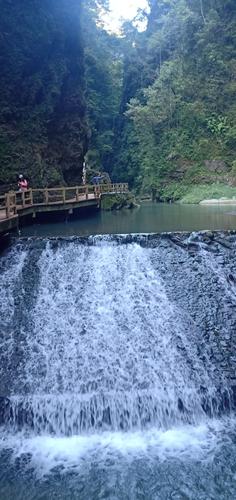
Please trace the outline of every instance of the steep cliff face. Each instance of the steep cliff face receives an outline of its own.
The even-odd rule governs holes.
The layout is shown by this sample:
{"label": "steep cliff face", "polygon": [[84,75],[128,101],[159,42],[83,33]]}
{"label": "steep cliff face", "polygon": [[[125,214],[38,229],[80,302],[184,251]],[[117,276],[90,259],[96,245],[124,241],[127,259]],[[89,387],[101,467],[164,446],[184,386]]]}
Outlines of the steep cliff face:
{"label": "steep cliff face", "polygon": [[87,138],[88,132],[84,94],[84,59],[80,25],[81,9],[81,0],[71,0],[68,7],[67,0],[6,0],[0,0],[0,30],[1,36],[0,55],[0,186],[9,185],[15,182],[18,173],[22,172],[30,178],[31,184],[38,186],[80,182],[83,159],[87,148]]}

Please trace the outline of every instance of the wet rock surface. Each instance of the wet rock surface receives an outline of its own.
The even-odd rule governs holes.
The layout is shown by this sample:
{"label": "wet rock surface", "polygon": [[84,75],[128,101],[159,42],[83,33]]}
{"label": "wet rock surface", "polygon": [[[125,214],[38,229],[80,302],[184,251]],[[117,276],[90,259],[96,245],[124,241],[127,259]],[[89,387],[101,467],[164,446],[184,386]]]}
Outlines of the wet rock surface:
{"label": "wet rock surface", "polygon": [[[83,293],[83,288],[92,277],[92,272],[87,263],[91,247],[100,247],[135,246],[144,248],[145,254],[130,254],[138,259],[134,269],[130,261],[128,276],[119,271],[116,277],[117,285],[127,287],[127,281],[132,280],[132,273],[139,272],[139,265],[143,267],[143,297],[140,305],[141,327],[147,324],[148,338],[155,348],[155,320],[149,325],[155,315],[155,308],[162,310],[165,305],[169,308],[163,316],[168,328],[163,328],[163,336],[169,335],[169,342],[176,347],[175,362],[186,357],[186,369],[191,377],[186,385],[197,378],[196,355],[206,369],[209,379],[215,381],[214,394],[209,398],[209,388],[200,381],[197,393],[203,411],[210,415],[228,411],[231,405],[236,405],[236,232],[216,232],[207,231],[199,233],[173,233],[61,238],[25,238],[14,240],[11,247],[5,250],[0,261],[0,271],[5,273],[4,291],[9,307],[6,311],[2,300],[2,327],[0,332],[1,352],[0,409],[0,424],[7,420],[17,422],[18,426],[34,426],[34,412],[41,415],[40,425],[46,427],[50,421],[49,410],[54,403],[44,399],[32,407],[32,387],[37,393],[37,379],[41,384],[46,374],[44,363],[38,363],[38,358],[48,354],[41,349],[45,346],[59,362],[65,345],[58,344],[58,352],[53,352],[42,329],[49,326],[44,322],[43,297],[37,332],[38,340],[31,345],[31,337],[35,330],[35,318],[32,313],[37,302],[38,293],[42,273],[47,287],[47,265],[54,266],[54,257],[60,277],[50,275],[51,284],[50,293],[55,293],[59,301],[58,286],[62,288],[62,293],[71,296],[72,304],[71,314],[74,319],[66,318],[66,328],[71,328],[74,351],[78,349],[73,321],[79,320],[80,305],[74,310],[73,302],[75,292]],[[143,425],[155,418],[159,409],[156,401],[152,402],[152,392],[141,399],[135,397],[133,403],[137,410],[137,420],[141,414]],[[78,253],[82,246],[84,263],[81,268],[81,280],[73,282],[63,281],[63,265],[70,266],[75,256],[79,265]],[[91,415],[91,426],[96,425],[97,395],[88,408],[81,407],[76,429],[85,426]],[[188,397],[184,401],[180,392],[173,404],[183,421],[190,422],[193,414],[188,407]],[[112,400],[110,396],[101,403],[105,408],[99,417],[101,426],[112,421]],[[131,409],[128,399],[126,403],[128,410],[120,411],[118,403],[119,428],[129,428]],[[120,316],[120,309],[112,305],[122,327],[124,338],[133,334]],[[160,291],[160,303],[154,287],[145,296],[145,291],[154,275],[154,286],[164,290],[167,297],[165,301]],[[53,419],[57,419],[57,411],[64,415],[70,402],[66,400],[65,406],[59,401],[53,410]],[[37,366],[32,362],[30,369],[35,379],[34,385],[27,373],[27,363],[30,357],[36,360]],[[106,272],[107,287],[113,279],[108,262],[104,261]],[[135,373],[137,360],[130,357],[127,370]],[[58,372],[56,383],[59,388],[66,385],[63,376]],[[86,343],[87,328],[85,324],[78,335]],[[171,419],[167,404],[160,419]],[[147,389],[150,379],[145,382],[141,380],[138,390]],[[175,327],[174,315],[187,335]],[[153,293],[156,302],[150,306],[152,318],[147,313]],[[160,321],[157,340],[161,343],[162,325]],[[84,388],[81,393],[87,392],[90,383],[89,374]],[[118,253],[113,270],[117,272],[120,257]],[[54,390],[49,377],[49,386],[45,385],[43,391]],[[148,344],[142,347],[147,358],[150,354]],[[94,306],[89,296],[87,307],[93,311]],[[20,394],[20,398],[11,402],[11,394]],[[140,289],[136,286],[129,292],[138,295]],[[52,311],[55,317],[62,312],[56,308]],[[136,307],[136,297],[132,296],[133,306]],[[145,278],[145,261],[149,267]],[[70,260],[65,265],[63,254]],[[119,371],[119,360],[115,359],[116,366]],[[69,331],[64,334],[71,341]],[[98,268],[100,263],[95,261],[93,265]],[[162,355],[167,352],[163,344]],[[53,320],[50,329],[56,328]],[[179,366],[171,367],[178,372]],[[148,400],[150,412],[146,411]],[[78,350],[78,364],[81,354]],[[68,371],[71,362],[68,357]],[[194,353],[191,357],[191,344]],[[102,290],[107,293],[106,286]],[[115,288],[112,293],[116,295]]]}
{"label": "wet rock surface", "polygon": [[213,363],[216,374],[223,373],[233,388],[236,382],[236,360],[235,355],[236,333],[236,232],[203,232],[199,233],[164,235],[166,236],[160,241],[161,259],[158,255],[158,268],[163,279],[169,296],[184,312],[189,314],[189,318],[197,328],[199,334],[196,339],[201,356],[208,356]]}

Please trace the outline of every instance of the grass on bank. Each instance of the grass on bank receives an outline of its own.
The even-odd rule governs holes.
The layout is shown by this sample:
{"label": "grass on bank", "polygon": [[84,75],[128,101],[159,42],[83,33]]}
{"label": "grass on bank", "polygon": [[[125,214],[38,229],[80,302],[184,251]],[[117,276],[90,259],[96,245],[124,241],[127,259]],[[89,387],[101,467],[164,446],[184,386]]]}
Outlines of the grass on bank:
{"label": "grass on bank", "polygon": [[221,183],[203,184],[186,184],[179,182],[181,183],[171,183],[162,187],[159,191],[157,199],[162,202],[167,202],[171,201],[186,204],[197,204],[206,199],[218,199],[223,198],[232,199],[236,198],[236,187],[232,187]]}
{"label": "grass on bank", "polygon": [[221,184],[214,184],[210,185],[198,185],[190,187],[186,193],[180,200],[181,203],[192,204],[197,204],[206,199],[217,199],[224,198],[231,199],[236,198],[236,187],[233,187]]}

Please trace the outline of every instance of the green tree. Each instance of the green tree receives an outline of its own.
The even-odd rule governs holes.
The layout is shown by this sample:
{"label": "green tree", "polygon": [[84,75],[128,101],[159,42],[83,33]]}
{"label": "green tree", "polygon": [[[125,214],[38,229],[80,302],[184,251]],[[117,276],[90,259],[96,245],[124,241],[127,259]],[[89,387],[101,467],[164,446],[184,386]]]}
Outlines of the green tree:
{"label": "green tree", "polygon": [[86,155],[89,166],[96,169],[109,168],[109,163],[111,155],[114,136],[114,124],[119,110],[121,94],[122,76],[123,65],[122,60],[121,43],[120,39],[105,30],[100,18],[99,13],[101,9],[105,10],[107,7],[107,2],[91,2],[84,4],[83,21],[83,38],[85,57],[86,91],[87,114],[90,131],[90,135],[87,155]]}
{"label": "green tree", "polygon": [[[126,146],[126,161],[121,166],[120,172],[125,177],[132,177],[127,161],[129,157],[136,158],[133,166],[133,179],[138,179],[139,187],[141,178],[144,190],[148,186],[167,186],[176,181],[186,183],[201,182],[203,177],[207,182],[212,182],[212,174],[207,171],[205,160],[222,159],[228,164],[232,164],[236,151],[234,118],[236,109],[235,86],[236,34],[236,12],[235,3],[230,0],[222,3],[215,0],[149,1],[151,9],[146,32],[139,37],[139,44],[136,48],[133,65],[139,67],[139,74],[136,78],[133,71],[129,88],[133,89],[132,96],[124,89],[126,96],[126,109],[120,143]],[[136,139],[130,144],[127,138],[126,131]],[[139,54],[144,62],[139,66]]]}

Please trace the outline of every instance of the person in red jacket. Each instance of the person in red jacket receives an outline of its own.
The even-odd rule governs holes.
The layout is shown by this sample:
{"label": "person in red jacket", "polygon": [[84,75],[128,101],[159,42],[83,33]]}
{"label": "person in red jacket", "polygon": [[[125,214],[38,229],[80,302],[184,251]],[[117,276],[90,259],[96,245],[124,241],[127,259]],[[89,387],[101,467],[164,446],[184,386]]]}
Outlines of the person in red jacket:
{"label": "person in red jacket", "polygon": [[21,173],[19,176],[18,185],[20,191],[26,191],[28,188],[28,182]]}

